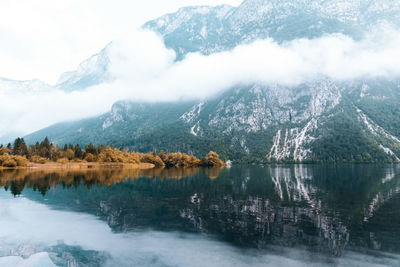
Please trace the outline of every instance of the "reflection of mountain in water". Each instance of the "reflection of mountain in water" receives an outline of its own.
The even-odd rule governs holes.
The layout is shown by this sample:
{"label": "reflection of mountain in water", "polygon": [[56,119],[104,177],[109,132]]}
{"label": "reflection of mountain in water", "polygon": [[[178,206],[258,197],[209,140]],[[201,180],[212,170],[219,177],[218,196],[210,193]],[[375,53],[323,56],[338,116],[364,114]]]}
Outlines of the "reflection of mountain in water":
{"label": "reflection of mountain in water", "polygon": [[[311,169],[303,166],[296,166],[284,168],[280,167],[270,167],[261,178],[271,180],[277,196],[280,201],[271,201],[270,197],[260,194],[242,197],[234,194],[224,195],[217,199],[196,194],[191,197],[192,206],[181,212],[181,216],[190,220],[195,226],[201,230],[229,233],[232,238],[251,243],[259,247],[269,244],[288,246],[306,246],[314,250],[328,252],[339,255],[346,245],[349,239],[349,230],[334,216],[330,216],[321,209],[321,202],[313,197],[316,189],[305,184],[312,179]],[[244,174],[241,189],[245,190],[251,183],[251,174]]]}
{"label": "reflection of mountain in water", "polygon": [[[102,173],[91,172],[78,174],[74,173],[54,174],[37,173],[33,175],[0,174],[0,186],[11,187],[45,188],[46,199],[28,188],[21,193],[31,199],[45,203],[59,209],[70,209],[94,214],[105,220],[114,231],[129,231],[139,229],[176,230],[190,232],[204,232],[215,235],[236,244],[262,248],[268,245],[296,247],[305,247],[311,250],[339,255],[347,248],[359,248],[393,252],[400,252],[400,212],[398,208],[400,204],[400,168],[393,166],[360,165],[326,166],[293,165],[291,166],[273,166],[265,168],[234,168],[225,170],[152,170],[145,173],[124,173],[119,170],[106,170]],[[136,179],[125,179],[131,177]]]}
{"label": "reflection of mountain in water", "polygon": [[[274,201],[274,197],[267,193],[243,195],[237,193],[253,186],[254,179],[257,175],[245,172],[241,174],[241,184],[237,186],[238,192],[222,195],[218,198],[196,193],[191,198],[191,206],[181,211],[181,216],[191,221],[195,227],[202,231],[210,231],[218,233],[223,233],[231,238],[261,247],[267,244],[273,244],[287,246],[305,246],[313,250],[328,252],[338,256],[348,246],[355,248],[360,246],[369,249],[379,249],[392,252],[399,251],[399,235],[400,217],[398,212],[394,214],[397,221],[390,227],[391,222],[386,221],[380,225],[372,225],[377,218],[380,208],[388,205],[394,208],[399,202],[400,190],[399,168],[392,167],[384,168],[369,165],[349,166],[308,166],[297,165],[288,167],[271,167],[266,170],[263,178],[272,181],[275,193],[281,201]],[[387,230],[391,227],[398,228],[388,235]],[[370,229],[367,234],[364,229]],[[396,204],[389,204],[394,200]],[[381,244],[386,244],[385,249]]]}

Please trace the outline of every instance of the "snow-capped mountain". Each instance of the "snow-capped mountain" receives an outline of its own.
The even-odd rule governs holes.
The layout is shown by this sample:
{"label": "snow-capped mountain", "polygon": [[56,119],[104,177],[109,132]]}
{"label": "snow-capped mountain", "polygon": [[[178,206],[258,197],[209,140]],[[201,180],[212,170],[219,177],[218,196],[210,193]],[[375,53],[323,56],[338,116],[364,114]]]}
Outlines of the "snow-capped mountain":
{"label": "snow-capped mountain", "polygon": [[68,72],[63,73],[60,77],[57,83],[56,88],[66,91],[82,90],[88,87],[100,84],[111,80],[112,78],[108,70],[110,62],[108,51],[110,47],[111,43],[110,42],[103,50],[84,61],[80,64],[76,70]]}
{"label": "snow-capped mountain", "polygon": [[39,80],[30,80],[22,81],[14,80],[3,78],[0,77],[0,92],[3,93],[11,94],[15,93],[32,92],[50,91],[53,87]]}
{"label": "snow-capped mountain", "polygon": [[[162,36],[167,47],[173,49],[176,53],[178,61],[187,54],[193,52],[200,52],[206,55],[231,49],[240,44],[250,43],[258,39],[271,38],[278,42],[288,41],[300,38],[314,38],[333,33],[341,33],[357,39],[361,38],[380,24],[386,24],[396,27],[400,26],[400,2],[393,0],[384,0],[380,1],[370,0],[357,0],[353,1],[341,0],[290,0],[286,1],[272,0],[245,0],[239,7],[224,5],[213,7],[206,6],[181,8],[176,13],[168,14],[144,24],[142,28],[153,30]],[[62,74],[57,84],[57,88],[68,91],[84,89],[88,87],[112,80],[112,76],[109,71],[110,60],[108,52],[112,43],[109,43],[103,50],[81,63],[76,70]]]}
{"label": "snow-capped mountain", "polygon": [[313,38],[332,33],[341,33],[356,38],[360,38],[378,24],[385,23],[398,27],[400,21],[400,2],[392,0],[356,0],[352,1],[344,0],[289,0],[285,1],[275,0],[246,0],[238,7],[221,6],[213,8],[207,7],[188,7],[180,9],[177,13],[169,14],[145,24],[144,28],[152,29],[163,36],[167,47],[174,49],[180,59],[189,52],[200,52],[207,54],[230,49],[240,44],[248,43],[261,38],[272,38],[276,41],[280,42],[293,40],[299,38]]}
{"label": "snow-capped mountain", "polygon": [[[217,96],[196,102],[166,103],[138,103],[126,101],[116,103],[110,112],[102,116],[73,123],[59,124],[26,137],[31,143],[48,135],[56,143],[111,143],[141,151],[159,149],[189,152],[203,154],[211,149],[216,150],[226,159],[251,162],[262,161],[305,161],[310,160],[333,161],[399,161],[400,155],[400,88],[398,80],[365,78],[352,81],[340,82],[324,77],[320,77],[296,86],[268,85],[259,83],[235,86]],[[334,33],[341,33],[356,39],[361,38],[378,24],[388,24],[398,29],[400,21],[400,2],[389,0],[376,1],[312,0],[291,0],[287,1],[269,0],[247,0],[237,7],[224,6],[210,7],[187,7],[149,22],[143,27],[155,31],[163,36],[166,46],[176,51],[178,61],[191,52],[200,52],[207,55],[215,52],[228,50],[239,44],[246,43],[262,38],[272,38],[279,43],[300,38],[312,38]],[[81,65],[76,72],[64,75],[60,83],[65,85],[64,90],[72,90],[109,79],[107,72],[108,61],[106,49]]]}

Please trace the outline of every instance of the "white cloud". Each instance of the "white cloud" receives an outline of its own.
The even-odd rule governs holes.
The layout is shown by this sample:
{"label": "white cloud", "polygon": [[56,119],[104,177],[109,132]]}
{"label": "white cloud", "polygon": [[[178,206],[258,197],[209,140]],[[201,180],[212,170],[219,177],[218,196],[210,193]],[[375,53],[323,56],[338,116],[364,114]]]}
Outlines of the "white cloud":
{"label": "white cloud", "polygon": [[19,0],[1,0],[0,5],[0,77],[4,77],[17,80],[40,79],[49,83],[55,83],[62,72],[75,69],[77,65],[89,56],[101,50],[105,45],[111,41],[127,35],[147,21],[169,12],[175,12],[179,7],[191,5],[216,5],[224,3],[238,5],[243,0],[149,0],[143,1],[119,0],[110,1],[106,0]]}
{"label": "white cloud", "polygon": [[128,98],[147,101],[158,101],[175,100],[183,98],[203,98],[240,83],[260,82],[265,83],[276,83],[291,86],[323,76],[339,81],[369,77],[394,77],[400,75],[400,67],[398,63],[400,59],[400,32],[387,28],[380,28],[376,32],[359,41],[355,41],[349,37],[340,34],[330,35],[315,39],[299,39],[282,44],[278,44],[272,40],[260,40],[248,45],[239,46],[232,50],[205,56],[197,53],[188,55],[183,61],[177,62],[172,61],[171,51],[167,50],[162,44],[148,33],[135,36],[141,40],[143,44],[138,45],[134,38],[128,42],[122,41],[123,45],[115,45],[111,50],[116,50],[119,55],[118,60],[112,60],[111,69],[117,81],[110,85],[99,86],[95,90],[111,91],[121,99]]}
{"label": "white cloud", "polygon": [[114,42],[110,49],[111,71],[116,80],[112,83],[95,86],[81,92],[67,93],[53,89],[40,92],[24,91],[20,93],[14,90],[0,90],[0,98],[2,102],[0,109],[0,126],[0,135],[10,132],[30,132],[60,121],[77,119],[107,112],[115,101],[126,99],[150,101],[166,101],[183,99],[204,98],[240,83],[261,82],[294,85],[323,76],[338,80],[344,80],[368,77],[395,77],[400,75],[400,33],[392,29],[381,28],[359,42],[340,34],[326,36],[312,40],[300,39],[278,45],[272,40],[260,40],[248,45],[239,46],[231,51],[218,53],[208,56],[197,54],[190,54],[183,61],[175,62],[173,51],[167,49],[160,38],[151,32],[137,31]]}

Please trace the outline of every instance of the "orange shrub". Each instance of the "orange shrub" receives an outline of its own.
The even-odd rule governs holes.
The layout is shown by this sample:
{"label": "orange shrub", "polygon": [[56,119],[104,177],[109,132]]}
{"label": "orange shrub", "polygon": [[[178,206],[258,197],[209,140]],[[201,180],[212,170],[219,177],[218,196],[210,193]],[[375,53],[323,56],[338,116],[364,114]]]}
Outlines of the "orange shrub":
{"label": "orange shrub", "polygon": [[31,162],[42,164],[45,164],[48,160],[45,158],[38,156],[32,156],[31,158]]}
{"label": "orange shrub", "polygon": [[66,157],[62,158],[59,158],[57,161],[57,163],[65,164],[69,162],[68,158],[64,158]]}
{"label": "orange shrub", "polygon": [[7,147],[4,147],[0,148],[0,155],[10,154],[8,153],[10,152],[9,149]]}

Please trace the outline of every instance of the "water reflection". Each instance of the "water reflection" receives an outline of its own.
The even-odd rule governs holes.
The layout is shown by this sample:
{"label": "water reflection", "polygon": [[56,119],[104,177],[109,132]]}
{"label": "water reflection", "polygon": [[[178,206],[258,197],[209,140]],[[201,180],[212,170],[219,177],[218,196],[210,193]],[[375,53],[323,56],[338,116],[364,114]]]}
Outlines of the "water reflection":
{"label": "water reflection", "polygon": [[43,203],[55,209],[63,209],[88,213],[96,216],[107,223],[115,233],[138,231],[145,229],[194,233],[206,233],[226,242],[242,247],[268,248],[286,247],[303,249],[336,257],[340,257],[349,250],[365,253],[372,251],[379,253],[400,253],[400,167],[395,165],[378,166],[374,165],[291,165],[284,166],[220,169],[166,169],[140,170],[119,169],[89,170],[85,172],[68,171],[50,172],[21,170],[4,172],[0,172],[0,185],[15,195],[21,194],[31,200]]}
{"label": "water reflection", "polygon": [[211,178],[216,178],[222,169],[218,168],[203,169],[197,168],[163,168],[145,169],[119,168],[101,168],[99,169],[77,170],[60,169],[56,170],[26,169],[6,170],[0,170],[0,188],[3,187],[7,190],[9,189],[14,196],[20,195],[24,188],[31,188],[35,191],[37,190],[44,196],[47,191],[60,185],[64,187],[77,187],[82,184],[90,189],[93,185],[100,186],[111,186],[114,184],[126,181],[128,179],[132,180],[140,177],[157,178],[181,178],[190,176],[202,170]]}

